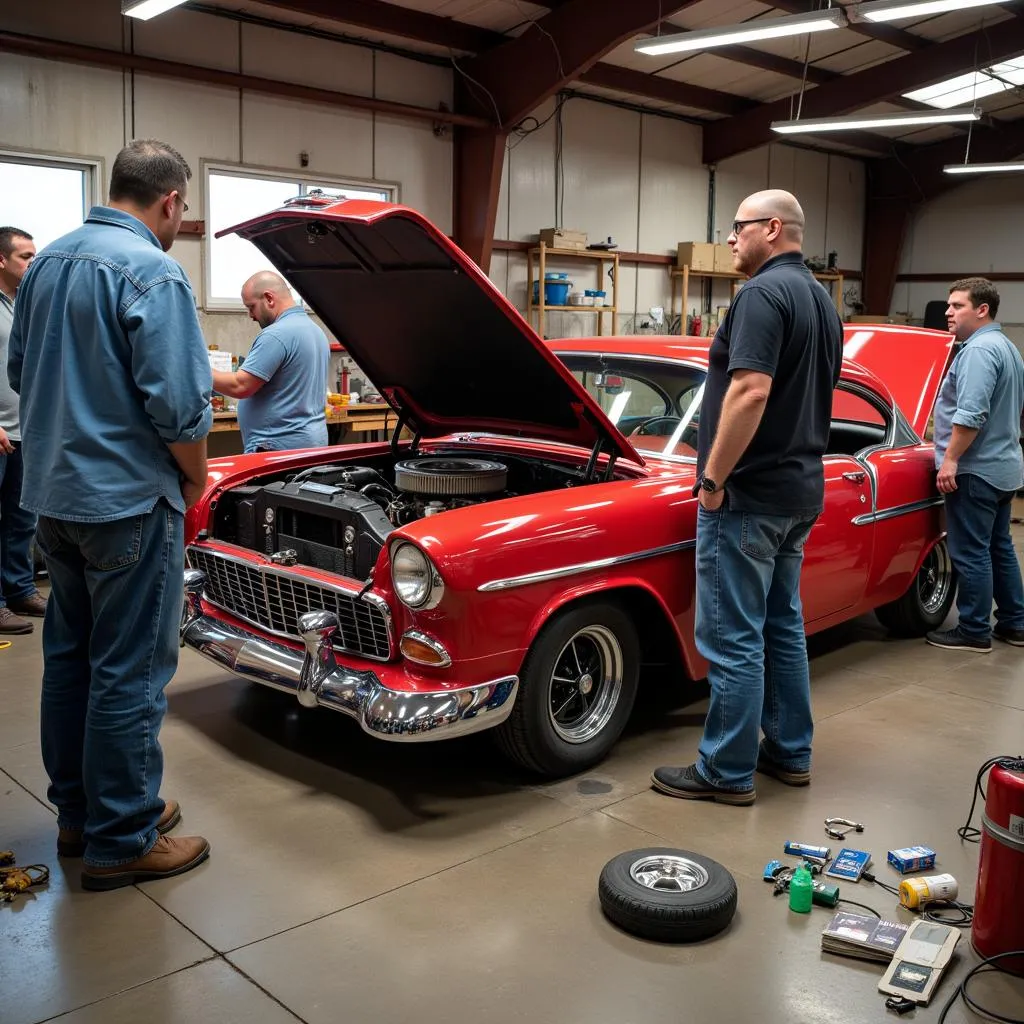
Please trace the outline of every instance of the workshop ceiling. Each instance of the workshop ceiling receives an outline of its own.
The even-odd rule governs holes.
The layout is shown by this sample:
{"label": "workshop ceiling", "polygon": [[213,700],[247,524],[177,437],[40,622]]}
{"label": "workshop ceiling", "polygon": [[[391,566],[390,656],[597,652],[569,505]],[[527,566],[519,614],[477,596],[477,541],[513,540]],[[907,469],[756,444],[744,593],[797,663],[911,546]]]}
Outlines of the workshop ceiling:
{"label": "workshop ceiling", "polygon": [[[742,0],[663,0],[652,8],[634,0],[545,0],[304,0],[205,0],[190,7],[393,46],[450,62],[469,78],[498,81],[494,76],[524,65],[536,80],[503,103],[506,129],[530,112],[521,107],[542,95],[543,62],[551,61],[552,95],[564,87],[706,122],[704,161],[714,162],[777,139],[767,127],[772,120],[794,118],[803,88],[802,117],[819,117],[863,111],[882,114],[927,107],[902,97],[909,91],[1024,55],[1024,0],[883,24],[860,23],[848,28],[687,54],[654,57],[633,52],[634,41],[645,36],[734,24],[820,9],[828,4],[797,0],[769,4]],[[891,128],[884,132],[803,136],[801,144],[875,158],[944,140],[967,139],[962,126]],[[1024,90],[1020,87],[977,99],[987,118],[987,132],[1020,136],[1024,152]],[[482,104],[474,111],[496,120],[494,104]],[[623,9],[636,11],[632,24]]]}

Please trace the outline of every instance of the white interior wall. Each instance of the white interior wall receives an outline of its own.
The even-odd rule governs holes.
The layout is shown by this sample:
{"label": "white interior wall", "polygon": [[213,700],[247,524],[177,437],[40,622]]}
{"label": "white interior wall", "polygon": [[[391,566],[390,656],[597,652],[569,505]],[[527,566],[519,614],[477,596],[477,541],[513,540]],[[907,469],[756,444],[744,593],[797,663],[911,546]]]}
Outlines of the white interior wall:
{"label": "white interior wall", "polygon": [[[900,268],[900,274],[945,274],[948,280],[935,282],[898,282],[894,290],[891,312],[909,313],[914,318],[922,318],[927,301],[947,299],[949,284],[959,277],[975,274],[983,276],[992,273],[1021,273],[1024,269],[1021,245],[1024,228],[1024,184],[1019,176],[981,177],[967,181],[916,211],[906,238]],[[999,317],[1010,336],[1024,349],[1024,281],[996,281],[1001,300]]]}
{"label": "white interior wall", "polygon": [[[203,161],[216,161],[285,170],[300,170],[300,151],[309,153],[309,165],[302,173],[400,184],[400,200],[419,209],[447,233],[452,225],[452,145],[450,132],[436,138],[430,124],[328,105],[310,103],[174,79],[94,68],[5,54],[0,62],[0,149],[92,157],[103,160],[100,193],[105,194],[114,157],[128,138],[156,136],[180,149],[194,171],[189,194],[190,218],[204,219]],[[117,50],[132,47],[139,54],[423,106],[453,105],[451,71],[388,53],[233,21],[182,9],[145,23],[122,18],[115,3],[83,20],[79,0],[51,0],[41,4],[5,5],[3,21],[7,30]],[[181,236],[170,253],[187,270],[200,305],[200,315],[207,342],[240,354],[247,352],[257,329],[244,313],[204,312],[204,242],[197,237]],[[30,231],[31,212],[23,219]]]}

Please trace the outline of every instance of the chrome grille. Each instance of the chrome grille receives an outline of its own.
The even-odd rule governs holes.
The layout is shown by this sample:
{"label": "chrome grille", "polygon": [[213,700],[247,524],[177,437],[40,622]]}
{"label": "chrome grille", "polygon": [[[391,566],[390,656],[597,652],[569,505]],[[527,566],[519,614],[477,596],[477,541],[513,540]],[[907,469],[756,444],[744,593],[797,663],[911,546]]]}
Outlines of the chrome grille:
{"label": "chrome grille", "polygon": [[333,642],[335,647],[375,660],[387,660],[391,655],[391,640],[385,611],[377,605],[344,592],[325,587],[278,569],[256,565],[193,545],[188,551],[189,564],[206,575],[205,600],[241,619],[274,634],[295,638],[299,636],[298,619],[304,612],[326,610],[337,614],[340,626],[340,637]]}

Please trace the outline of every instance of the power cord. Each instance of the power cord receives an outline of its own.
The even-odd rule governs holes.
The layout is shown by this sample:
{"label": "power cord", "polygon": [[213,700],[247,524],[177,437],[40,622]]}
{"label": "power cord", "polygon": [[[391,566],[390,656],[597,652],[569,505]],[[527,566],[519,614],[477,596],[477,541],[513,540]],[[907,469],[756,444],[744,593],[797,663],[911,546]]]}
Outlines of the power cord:
{"label": "power cord", "polygon": [[[940,923],[953,927],[963,927],[971,924],[973,920],[974,906],[953,900],[932,900],[922,905],[918,911],[923,919],[936,923]],[[877,878],[874,874],[866,871],[861,876],[863,880],[875,884],[898,898],[900,894],[898,888],[891,886]],[[953,912],[960,916],[955,918],[947,916]]]}
{"label": "power cord", "polygon": [[970,970],[944,1005],[937,1020],[937,1024],[944,1024],[948,1013],[958,998],[962,998],[966,1006],[974,1013],[1005,1024],[1024,1024],[1024,1018],[1001,1015],[984,1007],[968,994],[968,983],[979,974],[996,972],[1007,974],[1005,970],[997,965],[998,961],[1013,957],[1024,957],[1024,949],[1000,953],[984,959]]}
{"label": "power cord", "polygon": [[867,911],[874,916],[881,919],[882,915],[878,911],[871,907],[861,903],[846,899],[840,898],[838,901],[839,904],[845,904],[857,907]]}
{"label": "power cord", "polygon": [[957,830],[958,836],[964,841],[975,843],[980,842],[981,830],[971,826],[974,815],[977,801],[979,794],[984,802],[986,794],[982,787],[982,778],[991,768],[997,765],[1011,771],[1024,771],[1024,755],[999,755],[985,761],[979,769],[976,778],[976,782],[966,823]]}

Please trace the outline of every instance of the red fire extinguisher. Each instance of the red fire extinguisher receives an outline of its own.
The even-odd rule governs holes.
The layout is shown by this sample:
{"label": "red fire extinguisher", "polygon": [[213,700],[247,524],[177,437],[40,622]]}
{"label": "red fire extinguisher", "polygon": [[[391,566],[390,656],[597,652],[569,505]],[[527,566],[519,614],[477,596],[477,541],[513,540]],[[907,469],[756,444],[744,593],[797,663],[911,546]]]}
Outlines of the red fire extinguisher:
{"label": "red fire extinguisher", "polygon": [[[1021,912],[1020,895],[1024,890],[1024,762],[1007,759],[991,768],[983,820],[979,865],[972,930],[972,944],[981,956],[986,957],[1024,949],[1024,916]],[[997,962],[996,967],[1024,977],[1024,956],[1006,958]]]}

